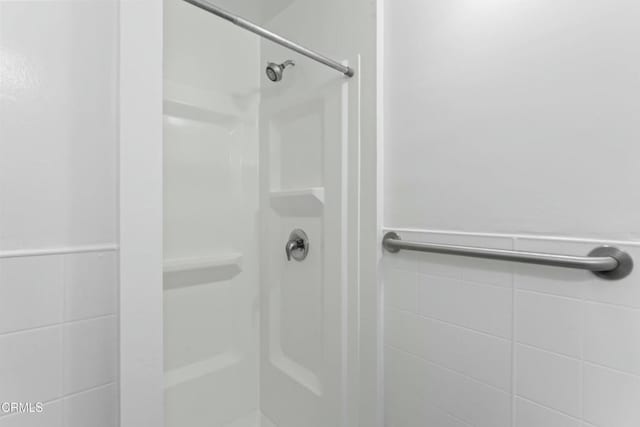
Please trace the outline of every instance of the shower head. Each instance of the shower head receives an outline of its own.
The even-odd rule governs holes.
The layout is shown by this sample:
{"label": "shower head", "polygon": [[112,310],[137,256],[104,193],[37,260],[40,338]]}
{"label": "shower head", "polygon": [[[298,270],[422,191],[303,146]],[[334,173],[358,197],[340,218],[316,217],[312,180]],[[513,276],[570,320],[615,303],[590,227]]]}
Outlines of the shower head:
{"label": "shower head", "polygon": [[288,66],[295,66],[294,61],[288,60],[281,64],[278,64],[270,62],[267,65],[266,70],[266,74],[269,79],[273,82],[279,82],[283,78],[284,69]]}

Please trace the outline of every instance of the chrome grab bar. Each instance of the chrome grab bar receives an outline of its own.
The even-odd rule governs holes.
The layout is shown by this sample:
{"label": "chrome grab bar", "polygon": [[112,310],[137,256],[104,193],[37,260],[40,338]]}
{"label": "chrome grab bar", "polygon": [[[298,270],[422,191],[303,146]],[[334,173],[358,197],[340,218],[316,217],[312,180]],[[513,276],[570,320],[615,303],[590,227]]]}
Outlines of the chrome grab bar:
{"label": "chrome grab bar", "polygon": [[396,253],[402,250],[406,250],[490,259],[551,266],[587,270],[604,279],[613,280],[624,278],[630,274],[633,268],[633,260],[629,254],[615,247],[609,246],[601,246],[594,249],[586,256],[578,256],[544,253],[454,245],[416,242],[402,240],[396,232],[387,232],[384,236],[382,242],[384,248],[391,253]]}

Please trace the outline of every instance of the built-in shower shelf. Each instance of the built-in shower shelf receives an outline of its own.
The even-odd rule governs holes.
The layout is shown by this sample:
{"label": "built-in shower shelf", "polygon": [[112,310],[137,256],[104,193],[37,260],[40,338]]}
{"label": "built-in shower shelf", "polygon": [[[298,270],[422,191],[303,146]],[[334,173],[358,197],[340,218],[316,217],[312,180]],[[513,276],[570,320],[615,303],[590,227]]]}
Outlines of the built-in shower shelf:
{"label": "built-in shower shelf", "polygon": [[244,102],[245,108],[238,108],[238,99],[228,95],[225,91],[205,91],[201,89],[164,80],[163,111],[165,116],[214,123],[232,129],[236,128],[240,122],[251,124],[255,116],[258,102],[250,96]]}
{"label": "built-in shower shelf", "polygon": [[242,261],[243,257],[241,253],[231,252],[212,256],[170,259],[164,261],[163,269],[164,273],[164,288],[167,289],[211,283],[231,279],[242,271]]}
{"label": "built-in shower shelf", "polygon": [[272,191],[270,194],[270,204],[272,208],[282,216],[315,216],[321,214],[324,206],[325,195],[325,191],[323,187],[313,187],[311,188],[291,190]]}
{"label": "built-in shower shelf", "polygon": [[198,361],[188,365],[165,370],[165,382],[164,386],[165,390],[175,387],[190,381],[199,380],[206,376],[220,372],[239,362],[242,358],[235,351],[231,350],[220,354],[212,358]]}
{"label": "built-in shower shelf", "polygon": [[164,261],[163,270],[165,273],[169,272],[188,271],[196,269],[224,267],[231,265],[236,265],[240,267],[243,257],[241,253],[227,253],[213,256],[170,259]]}

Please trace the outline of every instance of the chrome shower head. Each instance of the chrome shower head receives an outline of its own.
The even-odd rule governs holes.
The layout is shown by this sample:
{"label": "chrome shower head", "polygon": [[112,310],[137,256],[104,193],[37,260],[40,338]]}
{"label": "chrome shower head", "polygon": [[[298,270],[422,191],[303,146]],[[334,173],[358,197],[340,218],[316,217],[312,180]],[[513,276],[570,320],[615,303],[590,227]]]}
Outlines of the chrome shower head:
{"label": "chrome shower head", "polygon": [[295,66],[294,61],[288,60],[281,64],[272,63],[272,62],[268,63],[266,69],[266,74],[269,79],[273,82],[277,82],[281,81],[283,76],[284,70],[287,66]]}

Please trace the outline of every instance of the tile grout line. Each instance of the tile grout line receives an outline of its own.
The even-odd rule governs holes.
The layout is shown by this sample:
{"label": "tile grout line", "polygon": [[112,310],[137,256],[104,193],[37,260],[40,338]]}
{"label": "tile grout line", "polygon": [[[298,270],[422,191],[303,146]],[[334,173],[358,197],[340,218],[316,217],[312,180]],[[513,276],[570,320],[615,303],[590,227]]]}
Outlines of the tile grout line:
{"label": "tile grout line", "polygon": [[581,358],[580,355],[573,355],[553,350],[546,348],[540,346],[516,339],[515,344],[524,347],[528,349],[533,350],[547,354],[552,355],[565,359],[570,359],[576,362],[580,362]]}
{"label": "tile grout line", "polygon": [[640,374],[631,372],[625,371],[615,368],[598,363],[587,360],[582,361],[586,367],[593,367],[608,371],[616,374],[631,377],[637,380],[640,380]]}
{"label": "tile grout line", "polygon": [[[437,367],[454,373],[467,378],[471,380],[487,386],[495,388],[495,387],[471,377],[440,365],[425,359],[417,355],[397,347],[386,344],[385,346],[397,352],[402,353],[405,355],[433,365]],[[452,413],[447,409],[443,407],[438,404],[430,402],[426,402],[426,404],[441,411],[446,415],[457,421],[462,423],[469,427],[475,427],[464,419]],[[495,389],[507,393],[504,390],[497,388]]]}
{"label": "tile grout line", "polygon": [[[590,304],[599,305],[626,310],[635,311],[640,311],[640,306],[635,306],[626,304],[610,302],[586,297],[571,296],[558,293],[527,288],[518,289],[519,292],[524,292],[542,296],[546,296],[575,301],[579,301]],[[465,284],[496,288],[508,289],[507,286],[486,282],[475,281],[446,275],[440,275],[413,270],[409,267],[403,266],[389,266],[388,269],[402,273],[412,273],[420,278],[441,279],[457,282]],[[423,283],[419,286],[425,286]]]}
{"label": "tile grout line", "polygon": [[547,349],[534,345],[523,342],[517,341],[517,345],[528,349],[537,351],[548,355],[552,355],[564,359],[568,359],[575,362],[581,362],[581,356],[572,356]]}
{"label": "tile grout line", "polygon": [[[511,336],[511,427],[516,427],[516,389],[517,385],[516,378],[517,361],[516,354],[516,324],[517,326],[516,318],[517,314],[516,281],[516,273],[512,269],[511,276],[512,304],[512,317],[511,321],[512,325]],[[512,248],[517,247],[517,238],[513,237],[511,241]]]}
{"label": "tile grout line", "polygon": [[62,328],[63,327],[69,325],[73,325],[102,319],[110,317],[118,317],[117,313],[107,313],[104,314],[86,318],[71,320],[65,320],[58,322],[39,326],[30,328],[15,330],[3,333],[0,333],[0,338],[4,338],[4,337],[41,331],[58,327]]}
{"label": "tile grout line", "polygon": [[437,323],[450,327],[460,329],[467,332],[471,332],[476,334],[481,335],[487,338],[496,339],[502,341],[511,342],[511,334],[509,337],[501,336],[491,333],[456,323],[455,323],[426,314],[413,312],[413,311],[400,308],[393,306],[389,306],[384,309],[387,310],[392,310],[406,315],[407,314],[424,320],[428,320]]}
{"label": "tile grout line", "polygon": [[44,402],[45,404],[57,401],[58,400],[65,400],[76,397],[80,395],[88,393],[112,386],[117,384],[116,380],[112,380],[107,382],[99,384],[94,386],[70,393],[64,395],[57,399],[48,402]]}
{"label": "tile grout line", "polygon": [[470,375],[453,368],[445,366],[440,363],[431,360],[391,344],[385,344],[385,347],[412,357],[420,360],[425,363],[426,363],[435,367],[455,374],[475,383],[482,385],[493,390],[504,394],[509,396],[509,390],[500,387],[489,383],[483,380]]}
{"label": "tile grout line", "polygon": [[[461,283],[495,288],[507,289],[510,287],[503,285],[487,282],[489,281],[475,281],[467,279],[463,277],[456,277],[452,275],[439,274],[435,273],[429,273],[422,271],[417,271],[412,269],[408,266],[404,266],[389,266],[388,268],[393,271],[397,271],[403,273],[410,273],[420,277],[419,278],[437,279],[442,279]],[[465,266],[457,266],[456,270],[462,270]]]}
{"label": "tile grout line", "polygon": [[[65,323],[63,322],[60,326],[60,373],[61,377],[60,388],[61,386],[60,394],[62,409],[60,418],[64,427],[67,423],[67,417],[65,408],[64,397],[67,386],[67,379],[65,363],[66,348],[65,350],[66,338]],[[61,267],[62,297],[62,320],[66,319],[67,315],[67,296],[68,292],[67,279],[67,270],[69,266],[69,258],[67,254],[63,254],[60,259]]]}
{"label": "tile grout line", "polygon": [[534,295],[550,297],[561,299],[570,300],[576,302],[581,302],[585,304],[601,305],[606,307],[638,312],[640,311],[640,307],[623,304],[601,301],[582,296],[569,296],[561,294],[541,291],[533,289],[524,288],[519,290],[519,292],[534,294]]}
{"label": "tile grout line", "polygon": [[565,359],[569,359],[573,361],[578,363],[582,363],[586,366],[594,367],[612,372],[621,375],[628,376],[640,380],[640,374],[626,371],[616,368],[599,363],[584,359],[580,356],[572,356],[550,350],[534,345],[523,342],[518,341],[517,344],[521,346],[526,348],[535,350],[543,353]]}
{"label": "tile grout line", "polygon": [[530,404],[544,409],[548,411],[571,419],[580,422],[584,422],[581,418],[570,414],[542,403],[522,395],[516,395],[516,398],[529,403]]}
{"label": "tile grout line", "polygon": [[580,420],[584,421],[585,417],[584,392],[585,358],[585,339],[586,337],[585,332],[587,311],[586,306],[586,302],[583,297],[580,307],[581,311],[580,346],[580,366],[579,389],[579,400]]}
{"label": "tile grout line", "polygon": [[[88,393],[117,384],[117,381],[110,381],[105,383],[104,383],[84,389],[67,394],[60,393],[60,396],[41,402],[45,405],[50,405],[56,403],[63,403],[64,400],[78,396],[83,394]],[[0,415],[0,418],[5,417],[9,417],[20,414],[10,414],[6,414]]]}
{"label": "tile grout line", "polygon": [[448,410],[439,405],[432,403],[428,403],[430,406],[439,410],[444,414],[454,420],[458,423],[464,424],[464,426],[462,427],[475,427],[474,425],[462,418],[452,413]]}

